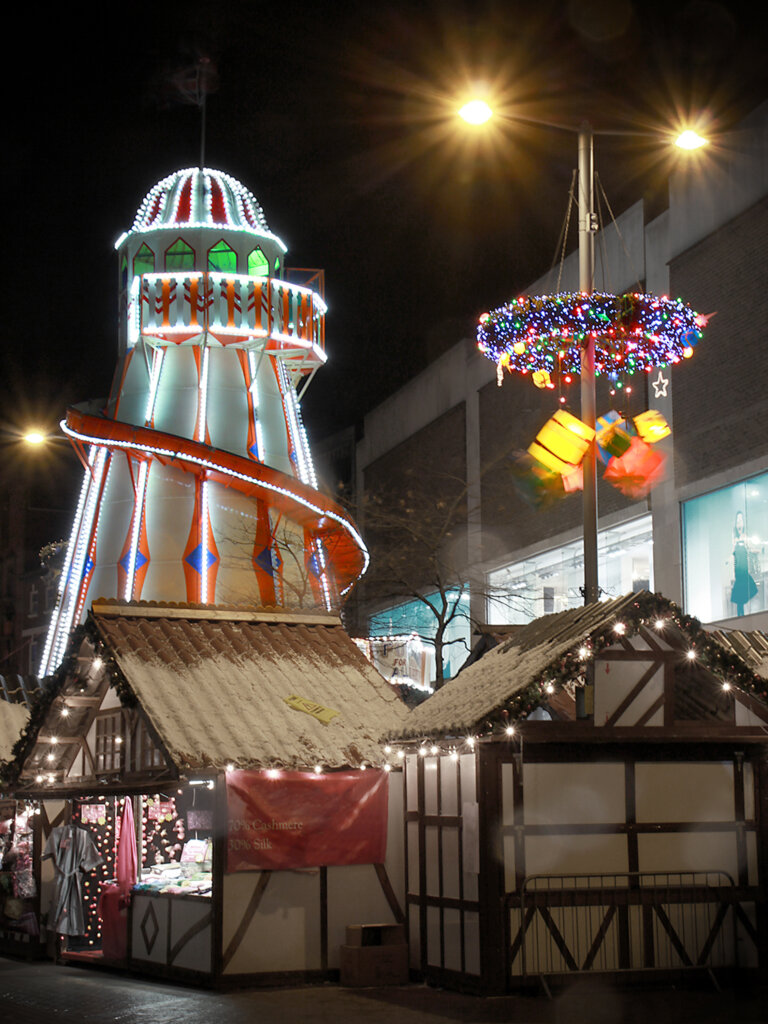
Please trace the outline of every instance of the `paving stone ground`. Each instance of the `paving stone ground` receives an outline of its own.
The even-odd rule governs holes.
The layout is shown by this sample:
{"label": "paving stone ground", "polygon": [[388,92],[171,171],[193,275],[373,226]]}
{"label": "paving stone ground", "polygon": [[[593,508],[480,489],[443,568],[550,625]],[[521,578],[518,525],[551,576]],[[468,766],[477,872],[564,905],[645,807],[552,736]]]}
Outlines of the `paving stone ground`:
{"label": "paving stone ground", "polygon": [[547,999],[545,994],[488,998],[465,996],[419,985],[374,989],[348,989],[332,984],[284,989],[213,992],[97,970],[0,958],[0,1022],[10,1024],[108,1024],[294,1024],[505,1024],[716,1024],[768,1024],[768,988],[741,989],[718,992],[705,983],[693,988],[651,987],[615,989],[591,979],[581,981]]}

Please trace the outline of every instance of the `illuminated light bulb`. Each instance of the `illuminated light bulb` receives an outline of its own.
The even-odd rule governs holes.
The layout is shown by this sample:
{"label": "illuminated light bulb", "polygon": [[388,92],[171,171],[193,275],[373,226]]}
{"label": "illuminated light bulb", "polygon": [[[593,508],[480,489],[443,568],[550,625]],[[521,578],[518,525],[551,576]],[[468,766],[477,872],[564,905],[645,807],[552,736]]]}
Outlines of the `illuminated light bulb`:
{"label": "illuminated light bulb", "polygon": [[459,760],[459,755],[457,751],[453,750],[450,755],[450,759],[455,762]]}
{"label": "illuminated light bulb", "polygon": [[545,689],[546,693],[551,694],[555,693],[555,687],[553,683],[550,682],[546,684]]}
{"label": "illuminated light bulb", "polygon": [[235,768],[234,764],[230,763],[228,763],[225,768],[226,772],[231,772],[235,770]]}
{"label": "illuminated light bulb", "polygon": [[430,748],[430,753],[433,755],[437,755],[439,751],[439,749],[437,745],[432,745]]}
{"label": "illuminated light bulb", "polygon": [[47,439],[46,435],[38,431],[30,431],[23,435],[23,440],[28,444],[35,446],[40,445],[45,443]]}
{"label": "illuminated light bulb", "polygon": [[60,713],[61,717],[65,718],[69,716],[70,712],[68,707],[65,705],[61,708]]}
{"label": "illuminated light bulb", "polygon": [[314,773],[318,775],[322,773],[322,766],[318,765],[315,765],[313,769]]}
{"label": "illuminated light bulb", "polygon": [[384,764],[384,770],[387,772],[391,772],[392,768],[392,765],[388,762]]}
{"label": "illuminated light bulb", "polygon": [[722,688],[724,691],[728,691],[731,689],[731,685],[728,681],[724,681],[722,684]]}
{"label": "illuminated light bulb", "polygon": [[515,730],[514,726],[509,725],[511,726],[507,726],[505,731],[507,736],[512,736],[515,734]]}
{"label": "illuminated light bulb", "polygon": [[397,756],[399,759],[403,759],[405,757],[405,753],[402,749],[397,751]]}
{"label": "illuminated light bulb", "polygon": [[493,116],[493,112],[485,100],[475,99],[468,102],[461,107],[458,112],[459,116],[468,123],[475,125],[479,125],[485,123]]}
{"label": "illuminated light bulb", "polygon": [[42,775],[38,775],[35,780],[37,783],[41,783],[44,781],[44,777]]}
{"label": "illuminated light bulb", "polygon": [[55,736],[50,737],[50,741],[52,745],[56,745],[58,742],[58,738]]}
{"label": "illuminated light bulb", "polygon": [[695,651],[691,649],[685,653],[688,660],[695,660],[697,655]]}
{"label": "illuminated light bulb", "polygon": [[621,622],[617,622],[613,627],[615,634],[622,635],[626,633],[626,628],[625,624]]}
{"label": "illuminated light bulb", "polygon": [[117,736],[116,738],[115,736],[115,744],[118,745],[122,744],[123,740],[121,736]]}
{"label": "illuminated light bulb", "polygon": [[53,762],[55,759],[55,755],[52,753],[48,753],[46,756],[46,760],[49,762]]}
{"label": "illuminated light bulb", "polygon": [[675,141],[675,145],[679,148],[689,150],[697,149],[707,144],[707,140],[701,136],[695,131],[691,129],[686,129],[679,135]]}
{"label": "illuminated light bulb", "polygon": [[665,626],[665,620],[663,619],[657,619],[654,624],[656,629],[659,630],[663,629]]}
{"label": "illuminated light bulb", "polygon": [[360,770],[364,771],[365,769],[366,771],[367,767],[366,763],[363,762],[360,766]]}
{"label": "illuminated light bulb", "polygon": [[392,748],[389,744],[384,747],[384,753],[389,754],[392,752]]}
{"label": "illuminated light bulb", "polygon": [[583,646],[579,648],[578,655],[581,660],[586,660],[589,656],[589,651],[587,647]]}
{"label": "illuminated light bulb", "polygon": [[474,749],[475,745],[475,741],[476,742],[474,737],[468,737],[467,740],[467,744],[468,744],[470,748]]}
{"label": "illuminated light bulb", "polygon": [[49,783],[53,783],[55,780],[55,779],[54,775],[50,774],[48,776],[48,781]]}
{"label": "illuminated light bulb", "polygon": [[278,769],[271,768],[266,770],[266,776],[271,779],[277,779],[280,777],[280,773]]}
{"label": "illuminated light bulb", "polygon": [[692,357],[693,353],[693,348],[689,346],[684,348],[682,353],[683,357],[687,359]]}
{"label": "illuminated light bulb", "polygon": [[92,665],[94,669],[99,670],[103,667],[103,660],[100,656],[96,656],[93,660]]}
{"label": "illuminated light bulb", "polygon": [[419,748],[418,752],[419,756],[423,757],[427,755],[427,750],[426,746],[423,746]]}

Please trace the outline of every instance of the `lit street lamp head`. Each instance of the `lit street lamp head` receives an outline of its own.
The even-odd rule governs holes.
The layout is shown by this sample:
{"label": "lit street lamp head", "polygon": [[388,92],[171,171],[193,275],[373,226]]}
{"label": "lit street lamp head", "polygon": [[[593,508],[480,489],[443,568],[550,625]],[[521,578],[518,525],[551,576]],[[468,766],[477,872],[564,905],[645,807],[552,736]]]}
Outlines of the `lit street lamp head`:
{"label": "lit street lamp head", "polygon": [[29,431],[22,436],[25,443],[35,446],[45,444],[48,439],[46,435],[38,431]]}
{"label": "lit street lamp head", "polygon": [[680,148],[688,150],[692,150],[697,149],[707,144],[707,140],[699,135],[697,132],[691,129],[687,129],[681,133],[675,141],[675,145]]}
{"label": "lit street lamp head", "polygon": [[476,99],[467,103],[458,111],[459,115],[467,122],[474,125],[479,125],[485,123],[493,116],[493,112],[488,104],[484,100]]}

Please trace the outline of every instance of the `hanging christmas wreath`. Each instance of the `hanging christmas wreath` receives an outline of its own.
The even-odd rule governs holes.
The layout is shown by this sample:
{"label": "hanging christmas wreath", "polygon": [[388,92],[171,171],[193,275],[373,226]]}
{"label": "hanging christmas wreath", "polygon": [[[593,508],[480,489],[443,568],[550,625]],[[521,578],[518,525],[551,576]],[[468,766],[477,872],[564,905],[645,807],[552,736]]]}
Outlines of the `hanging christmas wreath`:
{"label": "hanging christmas wreath", "polygon": [[544,378],[581,373],[581,350],[589,337],[595,340],[595,373],[614,377],[677,363],[691,355],[707,320],[680,300],[638,293],[617,296],[603,293],[563,293],[550,296],[522,297],[480,317],[477,348],[503,368],[523,374],[538,375],[537,384]]}

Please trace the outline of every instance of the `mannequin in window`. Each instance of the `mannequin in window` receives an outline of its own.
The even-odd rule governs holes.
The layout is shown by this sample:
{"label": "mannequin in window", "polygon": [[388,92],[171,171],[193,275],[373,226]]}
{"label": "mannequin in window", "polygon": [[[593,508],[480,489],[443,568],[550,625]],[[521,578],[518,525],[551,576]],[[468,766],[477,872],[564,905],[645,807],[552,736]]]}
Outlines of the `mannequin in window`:
{"label": "mannequin in window", "polygon": [[748,547],[748,542],[743,511],[737,511],[733,531],[733,581],[731,593],[731,601],[736,604],[738,617],[744,615],[745,606],[757,593],[758,588],[749,572]]}

